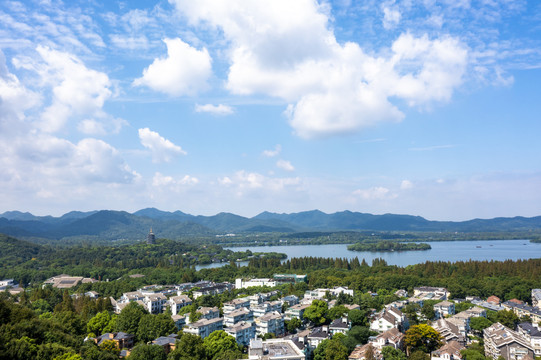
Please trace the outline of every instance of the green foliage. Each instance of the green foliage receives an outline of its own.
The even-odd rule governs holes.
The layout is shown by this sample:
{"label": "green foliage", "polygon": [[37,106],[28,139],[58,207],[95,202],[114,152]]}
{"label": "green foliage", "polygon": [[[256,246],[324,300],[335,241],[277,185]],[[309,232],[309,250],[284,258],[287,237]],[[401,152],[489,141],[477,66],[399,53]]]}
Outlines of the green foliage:
{"label": "green foliage", "polygon": [[135,302],[130,302],[121,312],[116,319],[116,323],[117,331],[121,331],[130,334],[137,335],[137,332],[141,318],[148,312],[144,308]]}
{"label": "green foliage", "polygon": [[292,318],[292,319],[288,321],[286,319],[285,324],[285,326],[288,332],[292,334],[296,333],[297,329],[301,327],[303,325],[302,324],[301,320],[295,317]]}
{"label": "green foliage", "polygon": [[424,352],[420,350],[415,350],[408,358],[408,360],[428,360],[430,359],[429,355]]}
{"label": "green foliage", "polygon": [[337,305],[327,310],[327,318],[330,320],[334,320],[340,318],[345,315],[348,315],[349,311],[345,306],[341,305]]}
{"label": "green foliage", "polygon": [[351,251],[372,251],[376,252],[387,251],[409,251],[430,250],[431,246],[426,243],[399,242],[383,241],[379,241],[375,243],[361,243],[361,242],[350,245],[346,248]]}
{"label": "green foliage", "polygon": [[470,319],[470,328],[475,331],[479,334],[481,334],[484,329],[492,325],[493,323],[492,321],[486,318],[482,317],[474,317]]}
{"label": "green foliage", "polygon": [[318,326],[323,324],[327,321],[327,317],[326,319],[328,309],[328,305],[325,301],[316,299],[312,301],[312,305],[305,309],[303,317]]}
{"label": "green foliage", "polygon": [[494,322],[498,322],[507,327],[513,330],[519,322],[519,318],[517,316],[513,311],[509,310],[496,311],[498,312],[491,311],[487,311],[487,318],[494,323]]}
{"label": "green foliage", "polygon": [[469,309],[475,306],[475,305],[470,302],[462,302],[458,303],[455,303],[455,312],[458,313]]}
{"label": "green foliage", "polygon": [[371,331],[368,327],[364,326],[353,326],[347,333],[345,337],[341,339],[342,343],[345,345],[349,352],[353,351],[358,344],[365,344],[368,342],[368,338],[376,333]]}
{"label": "green foliage", "polygon": [[405,335],[404,342],[409,352],[413,354],[415,351],[419,350],[423,352],[428,353],[440,347],[442,343],[442,337],[435,329],[428,325],[424,324],[419,324],[411,327],[406,331]]}
{"label": "green foliage", "polygon": [[155,339],[161,336],[165,336],[176,332],[176,328],[174,322],[171,317],[166,314],[153,315],[151,314],[146,314],[141,317],[139,323],[137,333],[139,340],[146,343]]}
{"label": "green foliage", "polygon": [[140,344],[135,347],[127,358],[129,360],[166,360],[167,358],[164,349],[158,345],[154,345]]}
{"label": "green foliage", "polygon": [[401,350],[397,349],[392,346],[384,346],[382,349],[382,353],[384,360],[406,360],[406,355]]}
{"label": "green foliage", "polygon": [[104,311],[99,313],[89,320],[87,324],[87,332],[92,333],[96,336],[98,336],[107,331],[103,330],[108,327],[111,321],[111,316],[108,311]]}
{"label": "green foliage", "polygon": [[351,321],[353,327],[354,326],[367,326],[368,324],[368,318],[366,310],[361,310],[355,309],[349,311],[348,316],[349,321]]}
{"label": "green foliage", "polygon": [[168,359],[171,360],[182,360],[186,359],[201,360],[207,360],[206,350],[202,340],[199,336],[187,333],[182,333],[176,344],[176,349],[169,354]]}
{"label": "green foliage", "polygon": [[235,338],[222,330],[212,332],[208,337],[206,337],[203,342],[203,345],[206,351],[208,359],[214,360],[223,359],[225,353],[232,354],[236,354],[234,359],[239,358],[242,354],[238,346]]}
{"label": "green foliage", "polygon": [[100,350],[106,352],[119,356],[120,350],[118,347],[116,342],[112,340],[104,340],[99,346]]}
{"label": "green foliage", "polygon": [[338,339],[330,339],[332,340],[327,339],[322,341],[319,345],[314,351],[314,360],[347,360],[349,352],[345,345]]}

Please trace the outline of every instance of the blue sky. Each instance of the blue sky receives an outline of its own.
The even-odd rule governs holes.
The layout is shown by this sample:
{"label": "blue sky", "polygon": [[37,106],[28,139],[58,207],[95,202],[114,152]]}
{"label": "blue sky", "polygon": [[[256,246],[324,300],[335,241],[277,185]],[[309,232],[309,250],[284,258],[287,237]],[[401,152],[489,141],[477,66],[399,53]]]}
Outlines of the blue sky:
{"label": "blue sky", "polygon": [[11,210],[57,215],[73,210],[111,209],[133,211],[147,207],[209,215],[224,211],[252,217],[262,211],[293,212],[317,209],[327,212],[347,210],[374,213],[403,213],[439,220],[541,215],[541,5],[538,1],[500,0],[290,1],[213,0],[125,1],[35,1],[2,1],[0,9],[0,212]]}

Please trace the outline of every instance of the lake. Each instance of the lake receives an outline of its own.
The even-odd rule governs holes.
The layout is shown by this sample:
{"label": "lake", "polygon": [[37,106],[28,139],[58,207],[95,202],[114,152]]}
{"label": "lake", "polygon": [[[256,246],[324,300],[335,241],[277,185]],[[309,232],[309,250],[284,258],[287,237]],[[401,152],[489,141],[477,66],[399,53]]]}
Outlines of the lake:
{"label": "lake", "polygon": [[[509,259],[514,260],[536,258],[541,257],[541,243],[532,243],[528,240],[488,240],[486,241],[451,241],[429,242],[432,249],[424,251],[386,252],[361,252],[349,251],[346,244],[306,245],[262,246],[236,247],[226,248],[235,251],[244,251],[249,250],[253,252],[275,252],[288,254],[288,258],[309,256],[316,257],[345,258],[350,259],[358,257],[361,262],[363,258],[370,264],[374,258],[383,258],[388,264],[404,266],[433,261],[448,261],[452,262],[472,260],[494,260],[501,261]],[[215,263],[206,265],[197,266],[196,269],[220,267],[228,263]],[[248,262],[241,262],[240,265],[246,265]]]}

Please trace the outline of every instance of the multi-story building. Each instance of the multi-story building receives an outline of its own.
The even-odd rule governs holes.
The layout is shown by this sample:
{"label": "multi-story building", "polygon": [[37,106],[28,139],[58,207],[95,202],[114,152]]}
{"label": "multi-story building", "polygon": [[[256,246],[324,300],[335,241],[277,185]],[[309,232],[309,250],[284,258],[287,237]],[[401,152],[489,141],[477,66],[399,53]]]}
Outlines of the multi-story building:
{"label": "multi-story building", "polygon": [[421,287],[415,287],[413,296],[420,299],[429,300],[446,300],[450,297],[450,292],[446,288],[440,287],[435,287],[423,286]]}
{"label": "multi-story building", "polygon": [[252,312],[250,309],[246,308],[241,308],[230,312],[226,314],[224,314],[224,325],[229,327],[234,325],[240,322],[252,322],[254,317]]}
{"label": "multi-story building", "polygon": [[507,310],[511,310],[519,317],[527,316],[531,318],[532,323],[536,323],[536,324],[541,322],[541,310],[538,308],[523,304],[519,304],[509,301],[507,301],[501,304]]}
{"label": "multi-story building", "polygon": [[307,304],[298,304],[293,306],[292,306],[286,310],[285,314],[285,318],[286,320],[290,320],[295,317],[302,321],[304,321],[303,314],[304,316],[304,311],[311,305]]}
{"label": "multi-story building", "polygon": [[250,321],[246,322],[247,321],[243,321],[231,326],[224,329],[230,335],[234,337],[239,345],[247,346],[252,338],[253,340],[256,336],[256,326],[254,322]]}
{"label": "multi-story building", "polygon": [[434,305],[434,310],[436,318],[443,318],[446,316],[455,314],[455,308],[454,303],[453,303],[449,301],[443,301]]}
{"label": "multi-story building", "polygon": [[247,296],[243,298],[237,298],[223,304],[223,313],[226,314],[235,310],[242,308],[249,308],[250,306],[250,300]]}
{"label": "multi-story building", "polygon": [[404,334],[401,333],[397,328],[393,328],[382,333],[374,337],[371,337],[370,343],[377,349],[382,350],[386,346],[391,346],[397,349],[402,349],[403,347]]}
{"label": "multi-story building", "polygon": [[218,307],[199,307],[197,310],[197,312],[202,314],[202,318],[208,319],[210,319],[208,320],[217,318],[220,316],[220,312]]}
{"label": "multi-story building", "polygon": [[210,335],[214,331],[223,330],[223,318],[214,318],[210,319],[203,318],[194,323],[190,323],[185,329],[184,327],[184,332],[200,336],[203,339]]}
{"label": "multi-story building", "polygon": [[534,351],[535,356],[540,358],[541,354],[541,331],[530,323],[525,322],[517,325],[517,332],[523,336],[527,341],[529,341]]}
{"label": "multi-story building", "polygon": [[171,309],[172,315],[177,315],[182,308],[184,307],[192,304],[192,300],[187,296],[185,295],[179,295],[181,296],[176,296],[169,298],[167,302]]}
{"label": "multi-story building", "polygon": [[270,333],[274,334],[277,337],[284,335],[285,331],[284,326],[284,320],[281,313],[275,312],[270,312],[256,319],[256,330],[258,335],[264,335]]}
{"label": "multi-story building", "polygon": [[299,299],[297,296],[293,295],[289,295],[280,299],[280,302],[281,300],[282,304],[286,304],[290,307],[299,303]]}
{"label": "multi-story building", "polygon": [[537,307],[537,308],[541,307],[541,289],[532,289],[531,294],[532,302],[532,306]]}
{"label": "multi-story building", "polygon": [[499,323],[495,323],[483,330],[484,336],[484,342],[485,356],[495,359],[501,356],[506,360],[516,360],[533,359],[534,355],[534,351],[529,341],[523,336]]}
{"label": "multi-story building", "polygon": [[329,333],[333,336],[337,333],[341,333],[345,335],[351,328],[351,324],[349,321],[347,315],[342,317],[334,320],[330,323],[328,327]]}
{"label": "multi-story building", "polygon": [[157,293],[150,295],[146,295],[142,300],[145,305],[146,310],[150,313],[153,314],[163,313],[163,308],[167,301],[167,298],[161,293]]}
{"label": "multi-story building", "polygon": [[275,287],[277,282],[273,279],[268,278],[254,279],[245,279],[239,278],[235,280],[235,288],[237,289],[253,287],[263,287],[261,286]]}
{"label": "multi-story building", "polygon": [[250,360],[270,359],[275,360],[305,360],[306,356],[292,340],[280,339],[269,339],[265,341],[258,339],[253,339],[250,343],[248,354]]}

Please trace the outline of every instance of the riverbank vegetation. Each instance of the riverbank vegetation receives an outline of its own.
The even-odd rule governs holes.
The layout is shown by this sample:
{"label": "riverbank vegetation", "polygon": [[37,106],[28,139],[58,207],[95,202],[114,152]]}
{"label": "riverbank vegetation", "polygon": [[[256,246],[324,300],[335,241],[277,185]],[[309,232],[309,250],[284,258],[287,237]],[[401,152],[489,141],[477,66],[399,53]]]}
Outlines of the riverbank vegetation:
{"label": "riverbank vegetation", "polygon": [[347,249],[351,251],[371,251],[375,252],[390,251],[411,251],[430,250],[431,246],[425,243],[399,242],[383,241],[379,241],[375,243],[357,243],[347,246]]}

